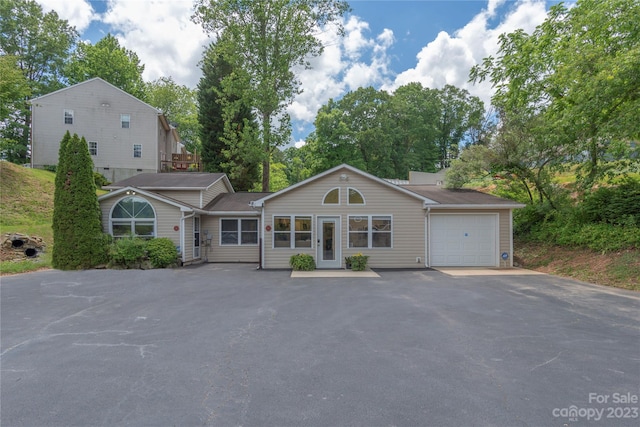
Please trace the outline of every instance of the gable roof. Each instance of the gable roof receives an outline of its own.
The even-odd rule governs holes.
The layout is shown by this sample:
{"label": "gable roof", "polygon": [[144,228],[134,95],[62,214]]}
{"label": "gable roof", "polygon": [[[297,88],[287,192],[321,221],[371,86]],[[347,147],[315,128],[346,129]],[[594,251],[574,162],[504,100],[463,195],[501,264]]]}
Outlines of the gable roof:
{"label": "gable roof", "polygon": [[75,90],[85,85],[92,83],[98,82],[119,92],[123,95],[131,98],[151,109],[159,115],[163,115],[162,111],[139,99],[125,91],[99,77],[95,77],[84,81],[61,89],[55,91],[29,100],[30,103],[33,103],[37,101],[66,91]]}
{"label": "gable roof", "polygon": [[506,199],[495,196],[470,189],[451,189],[433,185],[402,185],[402,187],[432,200],[438,204],[431,207],[444,208],[449,208],[453,207],[462,208],[470,207],[477,208],[523,208],[525,205]]}
{"label": "gable roof", "polygon": [[103,187],[104,189],[113,190],[125,187],[132,187],[149,190],[206,190],[222,179],[229,192],[233,193],[234,191],[225,173],[219,173],[177,172],[172,173],[142,173],[118,182]]}
{"label": "gable roof", "polygon": [[163,202],[178,208],[184,212],[189,212],[194,211],[201,212],[201,210],[196,207],[186,203],[154,192],[142,190],[138,188],[128,186],[102,195],[98,197],[98,202],[114,197],[124,195],[133,195],[131,196],[141,195]]}
{"label": "gable roof", "polygon": [[425,204],[436,203],[428,198],[415,192],[410,191],[400,186],[391,183],[347,164],[342,164],[291,186],[274,193],[268,195],[254,202],[253,205],[257,207],[262,206],[264,202],[273,198],[278,197],[288,192],[317,180],[342,169],[344,169],[374,181],[382,185],[383,186],[405,194],[420,200]]}

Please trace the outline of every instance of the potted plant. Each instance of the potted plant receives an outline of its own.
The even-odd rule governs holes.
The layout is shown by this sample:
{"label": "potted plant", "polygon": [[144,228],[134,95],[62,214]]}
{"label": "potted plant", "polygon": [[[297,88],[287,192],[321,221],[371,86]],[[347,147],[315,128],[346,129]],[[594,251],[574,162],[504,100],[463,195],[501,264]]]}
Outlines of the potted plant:
{"label": "potted plant", "polygon": [[345,256],[345,268],[347,269],[351,269],[352,267],[352,258],[351,256],[347,256],[346,258]]}
{"label": "potted plant", "polygon": [[363,255],[362,253],[358,253],[350,257],[351,261],[352,270],[355,271],[363,271],[367,268],[367,264],[369,256],[367,255]]}

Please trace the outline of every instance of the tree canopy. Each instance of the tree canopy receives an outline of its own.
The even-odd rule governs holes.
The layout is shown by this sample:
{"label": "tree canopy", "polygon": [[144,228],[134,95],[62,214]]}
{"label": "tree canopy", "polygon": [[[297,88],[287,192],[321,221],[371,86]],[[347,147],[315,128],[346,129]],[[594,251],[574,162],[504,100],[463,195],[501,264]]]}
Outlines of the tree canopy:
{"label": "tree canopy", "polygon": [[[310,67],[309,58],[320,54],[324,48],[317,35],[321,28],[327,28],[332,24],[340,33],[342,29],[339,18],[348,10],[348,3],[340,0],[196,0],[194,21],[201,24],[205,30],[217,38],[218,48],[224,53],[224,57],[234,69],[242,70],[248,78],[243,82],[245,86],[243,95],[258,117],[260,136],[262,142],[263,180],[262,187],[264,192],[269,190],[269,165],[274,148],[289,142],[290,121],[285,109],[300,91],[300,83],[295,72],[295,67]],[[226,91],[233,91],[237,86],[236,76],[228,76],[222,84]]]}

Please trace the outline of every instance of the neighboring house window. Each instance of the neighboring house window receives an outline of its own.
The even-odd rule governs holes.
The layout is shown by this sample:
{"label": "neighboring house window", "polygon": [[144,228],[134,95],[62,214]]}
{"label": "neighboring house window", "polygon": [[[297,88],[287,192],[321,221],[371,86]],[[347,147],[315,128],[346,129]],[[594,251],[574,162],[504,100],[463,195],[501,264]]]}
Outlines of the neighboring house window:
{"label": "neighboring house window", "polygon": [[120,238],[132,236],[150,238],[155,236],[156,217],[152,206],[144,199],[139,197],[129,196],[119,201],[113,208],[110,219],[112,235],[116,238]]}
{"label": "neighboring house window", "polygon": [[89,151],[91,156],[97,156],[98,152],[98,143],[94,141],[89,141],[88,144]]}
{"label": "neighboring house window", "polygon": [[363,195],[357,189],[353,188],[349,188],[348,191],[348,204],[351,205],[364,205],[365,201]]}
{"label": "neighboring house window", "polygon": [[312,248],[312,216],[274,216],[273,243],[273,248]]}
{"label": "neighboring house window", "polygon": [[74,116],[74,111],[69,109],[65,109],[64,112],[64,124],[73,124]]}
{"label": "neighboring house window", "polygon": [[121,114],[121,126],[123,129],[127,129],[130,128],[130,115],[128,114]]}
{"label": "neighboring house window", "polygon": [[141,158],[142,156],[142,145],[140,144],[134,144],[133,147],[133,157],[136,158]]}
{"label": "neighboring house window", "polygon": [[220,219],[220,245],[254,245],[258,244],[258,219]]}
{"label": "neighboring house window", "polygon": [[329,190],[325,195],[323,199],[323,204],[340,204],[339,194],[340,196],[339,188],[336,188]]}
{"label": "neighboring house window", "polygon": [[362,216],[349,216],[349,247],[358,248],[392,248],[392,217],[387,215],[364,215]]}

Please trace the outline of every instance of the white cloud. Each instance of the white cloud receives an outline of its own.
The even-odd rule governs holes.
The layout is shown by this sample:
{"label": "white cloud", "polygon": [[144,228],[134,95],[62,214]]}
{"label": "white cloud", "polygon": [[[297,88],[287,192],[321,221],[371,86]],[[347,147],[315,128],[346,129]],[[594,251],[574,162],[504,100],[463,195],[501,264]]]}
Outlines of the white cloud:
{"label": "white cloud", "polygon": [[135,52],[145,66],[143,77],[148,80],[171,76],[179,84],[195,87],[201,75],[198,63],[201,59],[204,46],[208,44],[208,39],[201,27],[191,21],[192,3],[185,1],[157,0],[146,1],[110,0],[102,20],[111,27],[123,46]]}
{"label": "white cloud", "polygon": [[521,28],[530,33],[535,27],[543,22],[547,15],[544,0],[524,0],[512,6],[498,25],[494,28],[489,28],[489,20],[495,16],[498,8],[504,4],[506,0],[489,0],[486,9],[479,13],[467,24],[452,35],[445,32],[440,32],[435,40],[426,45],[417,55],[417,63],[415,67],[400,73],[392,84],[382,87],[391,90],[411,82],[420,82],[424,86],[432,88],[440,88],[447,84],[467,89],[473,95],[479,96],[488,106],[492,92],[489,81],[474,85],[468,82],[468,74],[472,66],[481,63],[483,58],[495,54],[498,49],[498,39],[500,35]]}
{"label": "white cloud", "polygon": [[89,2],[84,0],[36,0],[42,7],[44,12],[46,13],[54,9],[61,19],[67,20],[70,25],[75,27],[78,32],[81,33],[90,25],[91,21],[95,18],[93,9]]}

